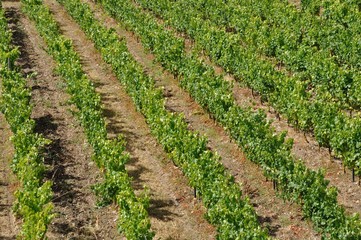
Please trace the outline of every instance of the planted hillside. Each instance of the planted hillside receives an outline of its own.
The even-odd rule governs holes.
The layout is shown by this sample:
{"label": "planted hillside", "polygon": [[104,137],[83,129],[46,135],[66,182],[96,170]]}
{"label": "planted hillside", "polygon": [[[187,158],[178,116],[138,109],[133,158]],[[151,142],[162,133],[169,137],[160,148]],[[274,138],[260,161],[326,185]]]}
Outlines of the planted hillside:
{"label": "planted hillside", "polygon": [[[159,1],[145,1],[139,0],[138,2],[145,8],[152,10],[157,15],[164,17],[170,25],[180,31],[185,32],[203,49],[207,52],[214,61],[243,81],[250,87],[261,94],[263,98],[267,99],[279,112],[287,117],[288,122],[305,131],[312,131],[320,146],[328,147],[330,152],[333,151],[335,156],[343,160],[343,164],[360,176],[360,135],[361,123],[359,117],[351,117],[343,110],[342,103],[338,102],[337,92],[342,93],[341,100],[352,91],[359,95],[358,89],[360,72],[354,69],[352,74],[342,69],[342,73],[337,72],[334,67],[320,66],[310,66],[304,71],[290,75],[277,70],[277,66],[257,55],[257,49],[261,48],[259,42],[242,46],[243,39],[239,36],[229,32],[225,29],[220,29],[213,21],[201,20],[207,16],[204,9],[213,9],[211,3],[203,4],[200,10],[182,11],[191,2],[179,1],[175,3],[167,0]],[[323,64],[327,62],[324,58],[311,54],[312,58],[308,60],[305,56],[300,57],[295,53],[287,52],[293,57],[307,61],[307,64],[316,64],[316,59]],[[245,36],[252,36],[251,32],[245,32]],[[268,36],[261,39],[269,40],[273,36]],[[221,11],[222,7],[217,5],[216,9]],[[255,27],[251,26],[252,32]],[[227,5],[222,5],[224,9]],[[237,14],[235,17],[241,18]]]}
{"label": "planted hillside", "polygon": [[137,8],[130,2],[103,1],[102,4],[110,14],[119,20],[124,25],[137,34],[146,48],[150,49],[155,55],[157,60],[168,70],[179,77],[181,86],[186,89],[199,104],[207,109],[217,121],[223,125],[240,146],[250,160],[258,164],[263,168],[265,176],[276,181],[279,189],[284,197],[299,202],[302,206],[305,216],[312,220],[317,230],[332,238],[359,237],[361,232],[359,216],[347,216],[344,209],[337,204],[337,192],[335,188],[328,188],[328,183],[321,172],[312,171],[306,168],[304,164],[292,158],[290,151],[293,143],[285,140],[285,134],[276,135],[267,122],[264,113],[260,112],[254,113],[249,109],[244,109],[236,105],[229,90],[230,86],[219,77],[216,77],[212,69],[199,62],[196,57],[187,55],[184,50],[184,42],[180,39],[174,37],[173,33],[164,29],[153,17]]}
{"label": "planted hillside", "polygon": [[79,24],[101,53],[104,60],[111,65],[113,70],[132,98],[139,111],[144,115],[152,132],[164,149],[172,158],[175,164],[180,167],[189,180],[190,185],[197,189],[207,210],[206,219],[217,227],[218,239],[266,239],[267,235],[260,227],[253,208],[250,204],[248,198],[244,199],[238,185],[234,181],[233,176],[229,175],[221,163],[217,154],[207,149],[207,140],[196,133],[189,130],[183,116],[168,112],[164,106],[164,99],[161,91],[154,86],[154,80],[147,76],[128,51],[125,41],[119,39],[113,30],[109,30],[95,19],[89,7],[77,0],[60,1]]}

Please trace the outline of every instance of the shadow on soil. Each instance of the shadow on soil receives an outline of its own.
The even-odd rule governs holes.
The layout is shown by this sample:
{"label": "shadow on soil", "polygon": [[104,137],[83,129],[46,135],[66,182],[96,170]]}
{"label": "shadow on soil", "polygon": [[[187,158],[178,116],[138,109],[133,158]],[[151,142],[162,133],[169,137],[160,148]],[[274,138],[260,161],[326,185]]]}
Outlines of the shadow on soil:
{"label": "shadow on soil", "polygon": [[107,131],[112,139],[112,137],[115,137],[119,135],[119,133],[123,135],[127,143],[127,147],[125,147],[131,151],[132,151],[136,148],[139,148],[139,146],[134,146],[133,142],[141,137],[135,132],[137,131],[131,131],[134,129],[128,129],[128,130],[124,127],[125,123],[124,121],[118,120],[122,118],[118,116],[117,116],[115,112],[112,110],[107,108],[103,108],[103,116],[108,120],[107,125]]}
{"label": "shadow on soil", "polygon": [[[54,194],[53,202],[61,206],[66,205],[70,202],[74,201],[79,196],[80,192],[75,189],[75,184],[69,184],[69,180],[81,180],[74,176],[70,175],[66,173],[66,169],[72,164],[72,156],[66,154],[64,147],[63,148],[64,143],[57,134],[58,124],[54,123],[54,119],[50,114],[34,119],[36,123],[35,130],[37,133],[41,133],[46,138],[52,140],[51,144],[46,147],[45,152],[45,157],[44,162],[50,168],[46,173],[46,178],[52,181],[53,183],[52,189]],[[63,223],[61,224],[54,222],[53,227],[55,232],[62,234],[67,234],[76,230],[67,223]]]}
{"label": "shadow on soil", "polygon": [[41,134],[46,135],[55,134],[58,127],[58,125],[53,123],[53,119],[51,115],[49,114],[45,116],[44,116],[34,119],[35,121],[35,127],[34,131]]}
{"label": "shadow on soil", "polygon": [[144,187],[145,181],[141,179],[141,175],[144,173],[149,171],[147,168],[141,165],[137,164],[139,158],[135,157],[132,157],[127,164],[133,167],[133,169],[129,169],[127,170],[128,174],[132,179],[132,188],[135,190],[140,190],[144,189]]}
{"label": "shadow on soil", "polygon": [[[11,204],[0,204],[0,215],[5,215],[3,216],[7,215],[9,210],[12,206]],[[1,240],[1,237],[0,239]]]}
{"label": "shadow on soil", "polygon": [[[148,212],[150,216],[165,222],[172,221],[174,216],[175,217],[179,217],[180,215],[174,213],[166,209],[168,208],[176,205],[176,203],[172,200],[166,200],[154,199],[151,193],[150,194],[150,205],[148,209]],[[142,174],[143,173],[149,171],[146,167],[137,164],[138,160],[138,158],[131,158],[128,164],[132,166],[136,169],[128,170],[128,175],[132,177],[132,187],[134,190],[138,190],[142,191],[144,188],[145,181],[140,178]]]}
{"label": "shadow on soil", "polygon": [[0,240],[13,240],[17,238],[15,236],[9,237],[0,235]]}
{"label": "shadow on soil", "polygon": [[150,199],[150,205],[148,209],[148,212],[150,216],[158,219],[164,222],[167,222],[173,220],[173,217],[178,217],[182,215],[176,214],[164,208],[168,208],[173,206],[176,205],[174,201],[170,200],[164,200]]}
{"label": "shadow on soil", "polygon": [[[107,132],[110,134],[116,135],[123,134],[127,139],[128,137],[128,133],[124,133],[123,126],[124,122],[119,120],[119,119],[116,114],[116,112],[108,108],[104,108],[103,111],[103,117],[107,119],[109,121],[107,124]],[[103,98],[102,99],[103,101]]]}
{"label": "shadow on soil", "polygon": [[273,219],[269,217],[266,217],[258,216],[258,220],[262,226],[268,230],[268,234],[273,237],[275,237],[277,232],[278,232],[279,228],[281,228],[281,226],[279,225],[271,226]]}
{"label": "shadow on soil", "polygon": [[4,182],[0,181],[0,186],[7,186],[10,185],[6,182]]}

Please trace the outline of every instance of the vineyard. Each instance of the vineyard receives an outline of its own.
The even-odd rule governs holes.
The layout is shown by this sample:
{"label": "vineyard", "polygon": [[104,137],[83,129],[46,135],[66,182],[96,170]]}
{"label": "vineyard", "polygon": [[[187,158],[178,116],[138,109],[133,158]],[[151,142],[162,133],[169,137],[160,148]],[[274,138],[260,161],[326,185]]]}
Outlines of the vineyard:
{"label": "vineyard", "polygon": [[359,1],[330,0],[302,1],[178,0],[0,0],[0,131],[1,135],[0,194],[0,239],[255,239],[361,239],[361,5]]}

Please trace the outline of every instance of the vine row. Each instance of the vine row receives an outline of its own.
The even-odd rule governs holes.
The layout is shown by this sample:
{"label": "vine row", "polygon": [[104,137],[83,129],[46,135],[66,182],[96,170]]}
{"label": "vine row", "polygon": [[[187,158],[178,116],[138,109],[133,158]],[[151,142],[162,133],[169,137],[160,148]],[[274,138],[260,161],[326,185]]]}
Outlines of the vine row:
{"label": "vine row", "polygon": [[190,92],[193,98],[211,114],[230,134],[244,151],[248,158],[262,167],[266,176],[276,181],[281,195],[286,198],[301,203],[304,215],[312,220],[317,230],[321,231],[325,237],[340,239],[345,238],[357,238],[361,236],[361,224],[358,215],[347,216],[344,209],[337,204],[337,190],[333,187],[328,188],[328,182],[320,171],[315,172],[307,169],[303,163],[294,159],[291,155],[292,140],[285,140],[285,133],[277,135],[266,120],[264,113],[260,111],[255,113],[236,105],[230,90],[231,86],[220,77],[216,77],[213,69],[200,62],[196,56],[186,54],[184,50],[184,41],[174,37],[173,33],[165,29],[150,15],[135,7],[131,1],[104,0],[100,2],[108,12],[130,30],[134,31],[141,40],[144,46],[155,54],[156,60],[162,64],[164,68],[170,71],[179,78],[181,86]]}
{"label": "vine row", "polygon": [[[264,100],[268,100],[279,112],[287,117],[288,122],[305,131],[312,131],[320,146],[328,147],[331,154],[332,150],[335,156],[342,159],[344,165],[353,170],[357,175],[361,177],[361,146],[359,140],[361,136],[361,121],[359,117],[349,117],[334,100],[327,90],[322,86],[315,90],[309,90],[310,80],[301,74],[292,76],[288,76],[276,70],[274,65],[266,60],[260,59],[255,53],[255,49],[241,46],[241,41],[238,36],[223,29],[219,29],[216,25],[209,21],[205,21],[196,14],[195,10],[184,12],[185,4],[191,4],[191,2],[177,1],[176,3],[165,0],[157,1],[149,1],[137,0],[142,6],[165,18],[169,24],[180,31],[184,31],[192,37],[201,48],[205,50],[214,61],[239,78],[243,79],[250,87],[260,93]],[[343,85],[332,81],[326,81],[328,84]],[[355,84],[361,83],[355,79]],[[320,71],[327,69],[316,68]]]}
{"label": "vine row", "polygon": [[234,177],[228,174],[222,164],[217,154],[207,149],[207,139],[189,130],[183,116],[175,113],[171,113],[165,109],[164,100],[161,90],[155,87],[154,80],[145,74],[143,70],[130,54],[124,40],[119,40],[117,34],[111,29],[109,30],[96,20],[89,7],[78,0],[59,0],[79,24],[101,53],[104,60],[112,66],[114,72],[133,100],[138,110],[144,115],[152,133],[163,147],[166,152],[170,154],[175,164],[180,167],[189,180],[190,185],[196,189],[207,209],[206,219],[217,227],[218,233],[217,239],[267,239],[267,234],[260,228],[255,212],[248,199],[243,197],[238,185],[234,181]]}
{"label": "vine row", "polygon": [[50,144],[50,140],[46,139],[40,134],[34,133],[35,122],[31,117],[33,107],[30,103],[31,93],[30,89],[26,85],[26,80],[23,76],[20,69],[14,64],[20,53],[17,47],[12,46],[12,35],[8,28],[2,7],[0,10],[0,77],[2,81],[2,92],[0,102],[0,109],[7,121],[13,134],[11,138],[15,151],[11,166],[12,169],[19,181],[19,187],[15,193],[16,200],[13,206],[13,212],[22,218],[22,225],[18,237],[22,239],[44,239],[48,228],[48,225],[54,217],[52,199],[53,193],[51,188],[52,184],[51,181],[44,181],[44,176],[45,166],[43,162],[44,158],[44,150],[46,145]]}
{"label": "vine row", "polygon": [[[277,65],[284,66],[293,73],[300,75],[309,81],[308,92],[312,88],[315,93],[322,96],[325,91],[329,92],[332,101],[340,104],[343,108],[359,110],[361,102],[360,91],[360,67],[339,63],[337,56],[332,54],[335,50],[337,43],[344,44],[349,41],[346,48],[349,56],[359,57],[361,45],[358,40],[361,33],[361,28],[356,24],[345,33],[341,33],[334,29],[337,24],[326,23],[314,17],[306,16],[290,5],[281,1],[260,1],[256,3],[249,1],[228,0],[226,4],[222,1],[173,1],[150,2],[139,1],[144,6],[150,7],[155,13],[164,16],[184,31],[195,32],[184,25],[184,21],[189,21],[194,18],[191,22],[202,20],[227,31],[229,35],[235,34],[240,44],[245,45],[246,51],[251,51],[254,55],[258,55],[276,58]],[[170,11],[184,17],[181,21],[176,17],[171,15]],[[190,6],[191,11],[180,11],[186,6]],[[360,14],[354,13],[353,19],[357,18]],[[194,26],[198,26],[193,23],[188,23]],[[330,14],[337,10],[333,9]],[[194,33],[189,36],[194,37]]]}
{"label": "vine row", "polygon": [[48,51],[53,57],[57,64],[56,72],[66,80],[67,91],[71,96],[71,101],[78,109],[77,116],[84,129],[88,142],[92,146],[93,152],[92,158],[96,162],[97,166],[103,170],[104,174],[104,181],[93,186],[93,189],[99,197],[98,205],[102,206],[113,202],[117,203],[119,209],[118,230],[125,235],[127,239],[151,239],[154,235],[150,228],[150,220],[146,210],[149,205],[149,199],[145,196],[137,197],[134,192],[131,186],[131,179],[128,175],[125,168],[125,164],[129,159],[129,155],[124,152],[126,143],[121,134],[115,139],[107,139],[107,133],[105,121],[102,115],[102,109],[100,97],[95,91],[94,87],[83,71],[79,57],[73,48],[72,42],[61,35],[57,22],[55,21],[48,8],[43,5],[41,0],[23,0],[23,10],[35,23],[38,30],[48,46]]}

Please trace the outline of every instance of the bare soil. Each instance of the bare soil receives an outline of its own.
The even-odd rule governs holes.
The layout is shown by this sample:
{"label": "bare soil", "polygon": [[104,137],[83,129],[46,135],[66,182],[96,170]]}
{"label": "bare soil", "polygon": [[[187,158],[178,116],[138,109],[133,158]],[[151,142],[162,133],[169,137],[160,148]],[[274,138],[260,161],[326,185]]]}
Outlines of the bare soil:
{"label": "bare soil", "polygon": [[202,218],[205,210],[200,202],[193,198],[193,190],[188,186],[185,178],[179,169],[175,167],[152,136],[143,116],[136,111],[131,99],[126,93],[110,69],[101,59],[100,55],[75,22],[71,19],[62,6],[53,0],[45,0],[46,5],[49,6],[56,19],[60,24],[61,31],[67,37],[72,40],[76,50],[80,55],[84,71],[95,84],[97,92],[100,93],[108,126],[108,131],[111,136],[123,134],[128,144],[127,149],[131,156],[131,160],[127,167],[128,172],[133,179],[133,187],[138,194],[144,191],[144,184],[150,193],[150,207],[148,211],[151,218],[152,227],[156,233],[156,239],[215,239],[215,229]]}
{"label": "bare soil", "polygon": [[[14,216],[11,209],[14,201],[14,192],[17,188],[18,184],[15,175],[13,175],[10,166],[14,151],[13,146],[10,140],[12,133],[9,127],[3,114],[0,113],[0,154],[1,158],[0,163],[0,239],[7,240],[14,239],[18,230],[18,225]],[[0,81],[1,84],[1,78]]]}

